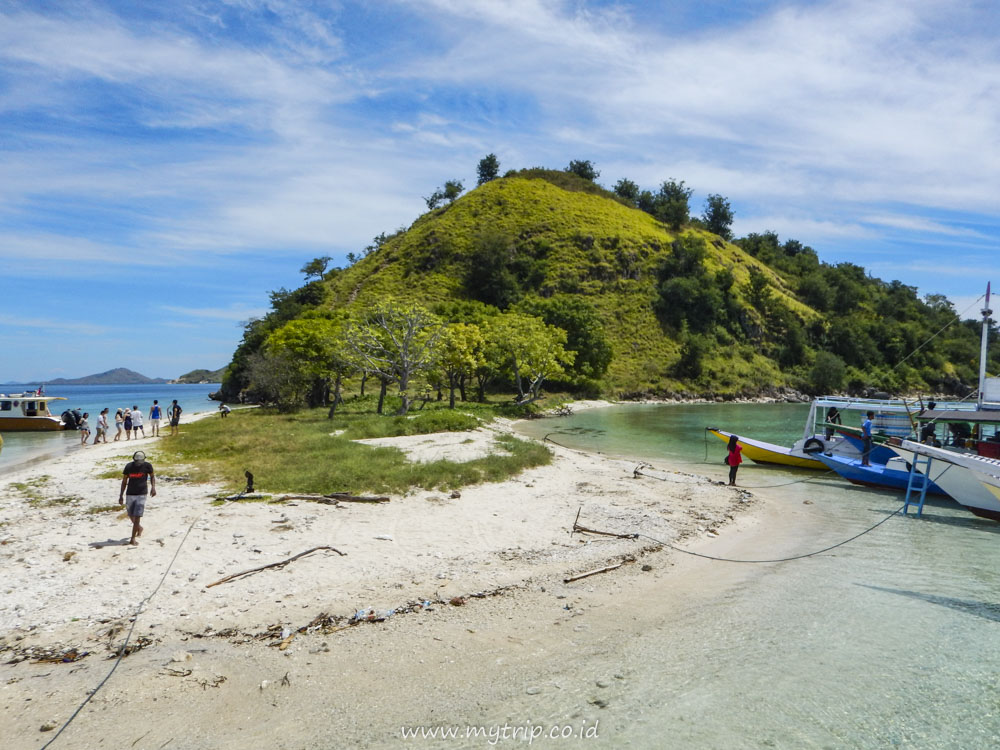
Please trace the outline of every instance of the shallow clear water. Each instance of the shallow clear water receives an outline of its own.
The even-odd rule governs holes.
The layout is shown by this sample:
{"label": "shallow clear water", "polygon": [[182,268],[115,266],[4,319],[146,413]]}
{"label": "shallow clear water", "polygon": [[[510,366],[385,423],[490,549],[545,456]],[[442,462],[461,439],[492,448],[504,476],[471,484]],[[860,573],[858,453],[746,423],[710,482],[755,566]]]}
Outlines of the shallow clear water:
{"label": "shallow clear water", "polygon": [[[894,518],[855,542],[818,557],[772,565],[743,565],[734,577],[731,563],[705,562],[700,569],[704,587],[673,594],[664,579],[665,612],[657,625],[623,647],[630,674],[606,719],[602,734],[611,746],[701,748],[777,747],[782,748],[984,748],[1000,746],[1000,523],[976,518],[946,500],[928,504],[924,519]],[[671,465],[685,461],[692,472],[704,455],[703,428],[710,425],[787,445],[800,434],[807,408],[800,405],[619,406],[526,424],[523,430],[537,436],[560,431],[551,438],[570,446]],[[749,461],[741,467],[738,482],[787,511],[787,526],[776,533],[795,538],[797,513],[822,522],[794,543],[801,554],[849,537],[885,517],[902,503],[899,494],[862,489],[817,473],[815,481],[787,484],[810,473],[756,466]],[[723,442],[711,437],[704,472],[722,477]],[[553,718],[565,707],[551,705]]]}
{"label": "shallow clear water", "polygon": [[[49,410],[58,415],[68,408],[77,408],[90,413],[89,423],[93,433],[97,415],[105,407],[109,408],[109,442],[115,435],[113,417],[116,409],[138,405],[146,418],[154,398],[164,407],[176,398],[186,415],[218,409],[218,403],[209,399],[208,394],[219,389],[219,384],[194,384],[190,385],[126,385],[54,386],[46,388],[46,395],[67,397],[66,401],[50,402]],[[62,455],[79,446],[79,433],[73,431],[37,432],[3,432],[3,446],[0,452],[0,473],[30,461],[43,460]],[[0,392],[20,392],[20,387],[2,386]]]}

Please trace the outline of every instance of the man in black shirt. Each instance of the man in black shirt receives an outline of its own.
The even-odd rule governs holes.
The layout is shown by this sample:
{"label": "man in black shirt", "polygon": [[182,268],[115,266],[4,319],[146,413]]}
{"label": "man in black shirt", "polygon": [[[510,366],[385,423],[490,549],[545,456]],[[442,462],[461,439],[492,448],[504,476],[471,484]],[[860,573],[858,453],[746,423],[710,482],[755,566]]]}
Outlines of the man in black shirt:
{"label": "man in black shirt", "polygon": [[141,451],[136,451],[133,455],[133,460],[124,467],[119,499],[119,505],[125,505],[129,518],[133,524],[130,545],[138,545],[137,537],[142,535],[143,529],[140,522],[143,515],[147,494],[156,497],[155,479],[153,467],[146,459],[145,454]]}

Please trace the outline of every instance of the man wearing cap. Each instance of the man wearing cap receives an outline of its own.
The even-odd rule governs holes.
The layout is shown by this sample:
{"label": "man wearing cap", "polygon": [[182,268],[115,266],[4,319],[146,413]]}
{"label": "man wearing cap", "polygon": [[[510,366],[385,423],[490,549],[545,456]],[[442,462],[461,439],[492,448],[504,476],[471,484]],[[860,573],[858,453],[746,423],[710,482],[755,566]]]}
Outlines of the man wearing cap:
{"label": "man wearing cap", "polygon": [[141,536],[143,529],[140,522],[143,515],[147,496],[147,478],[149,487],[148,495],[156,497],[155,479],[153,467],[146,459],[145,454],[141,451],[136,451],[133,455],[133,460],[124,467],[119,499],[119,505],[125,505],[129,518],[133,523],[130,545],[138,545],[137,537]]}

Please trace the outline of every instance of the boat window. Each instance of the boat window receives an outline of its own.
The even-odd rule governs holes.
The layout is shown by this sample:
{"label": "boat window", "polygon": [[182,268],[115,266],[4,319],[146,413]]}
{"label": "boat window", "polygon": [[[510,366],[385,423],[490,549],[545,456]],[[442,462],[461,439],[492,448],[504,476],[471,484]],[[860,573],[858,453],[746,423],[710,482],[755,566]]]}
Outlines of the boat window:
{"label": "boat window", "polygon": [[0,411],[11,411],[12,407],[11,401],[0,401]]}

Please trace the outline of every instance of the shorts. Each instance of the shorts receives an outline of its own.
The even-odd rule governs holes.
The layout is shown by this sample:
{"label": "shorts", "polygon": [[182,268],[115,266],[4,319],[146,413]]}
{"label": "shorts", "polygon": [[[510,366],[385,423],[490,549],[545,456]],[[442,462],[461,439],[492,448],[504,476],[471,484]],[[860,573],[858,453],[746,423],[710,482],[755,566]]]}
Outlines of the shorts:
{"label": "shorts", "polygon": [[105,435],[106,433],[106,428],[101,427],[97,427],[97,436]]}
{"label": "shorts", "polygon": [[147,497],[147,494],[141,495],[126,495],[126,509],[129,516],[134,517],[142,517],[144,513],[144,508]]}
{"label": "shorts", "polygon": [[179,425],[179,418],[174,418],[170,420],[170,425],[171,427],[175,427]]}
{"label": "shorts", "polygon": [[150,423],[152,427],[159,428],[160,424],[160,419],[158,418],[151,418],[151,422]]}

